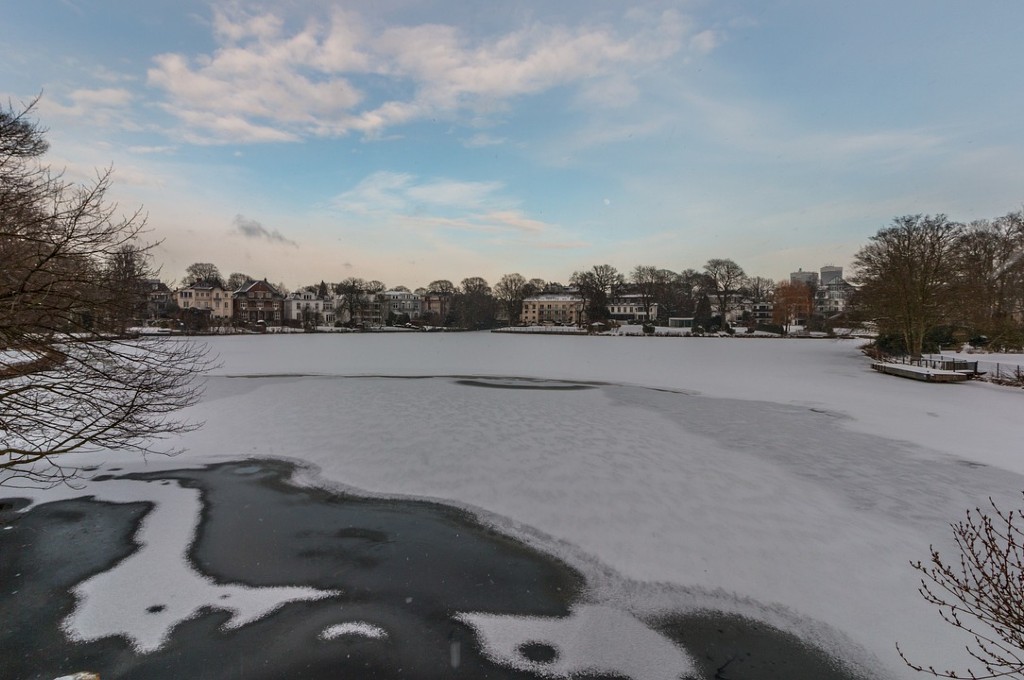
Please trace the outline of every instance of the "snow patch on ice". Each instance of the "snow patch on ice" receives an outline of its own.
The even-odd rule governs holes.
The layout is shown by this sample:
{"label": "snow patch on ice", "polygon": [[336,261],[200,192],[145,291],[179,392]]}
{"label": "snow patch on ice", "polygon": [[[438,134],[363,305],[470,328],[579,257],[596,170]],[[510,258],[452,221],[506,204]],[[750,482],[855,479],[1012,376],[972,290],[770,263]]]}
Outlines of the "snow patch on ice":
{"label": "snow patch on ice", "polygon": [[[484,653],[493,661],[519,670],[535,672],[547,677],[574,677],[579,674],[613,674],[637,680],[676,680],[680,677],[694,672],[694,665],[689,656],[670,640],[627,613],[609,607],[594,605],[579,605],[566,618],[529,617],[468,613],[457,614],[456,618],[474,628],[481,640]],[[554,650],[549,660],[532,660],[523,653],[528,645],[542,645]]]}
{"label": "snow patch on ice", "polygon": [[147,502],[155,504],[142,522],[134,538],[139,545],[137,551],[111,569],[85,580],[73,589],[78,605],[62,624],[66,632],[73,640],[90,641],[109,636],[124,636],[141,654],[156,651],[164,645],[175,626],[209,609],[226,611],[231,615],[224,628],[236,628],[263,618],[289,602],[320,599],[332,596],[337,592],[304,587],[250,587],[245,585],[217,583],[193,569],[188,556],[201,515],[201,500],[198,490],[182,488],[175,483],[117,480],[91,484],[88,491],[95,500],[115,502]]}
{"label": "snow patch on ice", "polygon": [[346,622],[329,626],[322,631],[319,637],[324,640],[331,640],[345,636],[356,636],[374,639],[382,639],[388,636],[387,632],[384,629],[369,623],[356,621],[358,622]]}

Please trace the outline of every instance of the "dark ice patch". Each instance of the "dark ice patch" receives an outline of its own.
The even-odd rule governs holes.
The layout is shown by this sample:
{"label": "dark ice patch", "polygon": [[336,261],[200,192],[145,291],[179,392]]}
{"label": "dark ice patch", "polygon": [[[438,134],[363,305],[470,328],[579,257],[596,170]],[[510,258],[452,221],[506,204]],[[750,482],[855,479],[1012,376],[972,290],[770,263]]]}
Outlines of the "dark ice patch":
{"label": "dark ice patch", "polygon": [[520,390],[565,391],[576,391],[596,389],[595,385],[572,383],[565,383],[553,381],[511,380],[462,379],[454,381],[459,385],[497,389]]}

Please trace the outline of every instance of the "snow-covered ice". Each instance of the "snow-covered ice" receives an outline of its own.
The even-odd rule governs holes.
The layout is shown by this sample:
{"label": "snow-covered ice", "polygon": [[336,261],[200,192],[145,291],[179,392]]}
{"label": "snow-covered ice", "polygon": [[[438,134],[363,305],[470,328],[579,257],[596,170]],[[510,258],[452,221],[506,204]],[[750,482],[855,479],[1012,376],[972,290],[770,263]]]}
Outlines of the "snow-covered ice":
{"label": "snow-covered ice", "polygon": [[[468,613],[458,615],[459,619],[475,628],[482,638],[485,652],[493,659],[517,669],[532,671],[548,677],[574,677],[582,674],[611,673],[636,680],[674,680],[694,670],[692,660],[673,643],[628,614],[614,608],[580,604],[565,618],[522,617]],[[551,661],[544,663],[528,659],[522,652],[522,645],[539,642],[549,646],[554,653]]]}
{"label": "snow-covered ice", "polygon": [[[927,558],[929,545],[951,551],[950,524],[991,496],[1008,508],[1019,503],[1024,481],[1024,391],[978,383],[937,386],[874,373],[854,341],[709,338],[562,337],[474,333],[313,335],[214,338],[208,342],[222,363],[207,380],[205,399],[185,415],[207,421],[204,428],[181,439],[185,453],[173,459],[149,458],[146,469],[185,467],[250,456],[287,458],[311,465],[304,482],[377,494],[433,499],[464,507],[543,549],[557,552],[591,578],[593,602],[645,615],[662,609],[712,607],[763,619],[872,667],[876,658],[888,677],[916,677],[896,656],[896,641],[915,660],[938,666],[963,666],[965,640],[920,598],[910,560]],[[80,464],[127,467],[134,460],[116,453],[79,455]],[[153,633],[137,634],[139,644],[153,644]],[[77,493],[92,495],[97,482]]]}

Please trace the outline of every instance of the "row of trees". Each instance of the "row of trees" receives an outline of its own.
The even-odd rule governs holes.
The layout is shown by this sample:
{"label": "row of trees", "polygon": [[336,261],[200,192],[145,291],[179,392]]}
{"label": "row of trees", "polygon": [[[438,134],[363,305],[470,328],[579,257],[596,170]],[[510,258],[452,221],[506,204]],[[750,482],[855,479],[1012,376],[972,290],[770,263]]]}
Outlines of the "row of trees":
{"label": "row of trees", "polygon": [[950,220],[944,215],[911,215],[895,218],[891,226],[881,229],[855,256],[856,281],[860,284],[855,301],[860,317],[877,323],[882,347],[918,355],[938,342],[972,338],[998,346],[1020,348],[1024,343],[1024,211],[1018,211],[993,220],[980,220],[965,224]]}
{"label": "row of trees", "polygon": [[[402,285],[389,288],[381,281],[350,277],[336,283],[311,284],[300,288],[325,298],[330,292],[339,297],[350,318],[360,318],[368,305],[383,301],[384,290],[412,292],[433,298],[437,305],[425,313],[426,322],[474,329],[495,326],[500,319],[513,324],[520,321],[524,300],[539,294],[572,292],[582,298],[587,319],[604,321],[610,317],[609,305],[619,296],[627,293],[639,296],[645,315],[650,318],[655,307],[662,321],[670,316],[695,316],[701,325],[707,327],[729,314],[740,298],[756,301],[771,300],[776,286],[769,278],[746,277],[741,267],[729,259],[711,259],[702,271],[688,269],[679,273],[653,266],[637,266],[627,276],[608,264],[596,265],[590,269],[574,272],[567,285],[538,278],[528,278],[518,273],[505,274],[492,286],[483,277],[469,277],[456,284],[449,280],[439,279],[413,291]],[[182,280],[185,285],[202,282],[214,283],[228,290],[236,289],[254,277],[241,273],[233,273],[225,280],[215,265],[208,263],[194,263],[188,267]],[[278,289],[287,292],[279,283]]]}
{"label": "row of trees", "polygon": [[[708,327],[732,311],[739,297],[759,301],[772,299],[775,283],[763,277],[746,277],[741,266],[728,259],[708,260],[703,271],[688,269],[680,273],[653,266],[637,266],[627,276],[608,264],[596,265],[590,269],[574,272],[567,285],[538,278],[529,279],[518,273],[505,274],[492,286],[483,277],[469,277],[456,284],[449,280],[439,279],[413,291],[402,285],[389,288],[381,281],[350,277],[336,283],[309,284],[299,289],[324,297],[333,292],[341,301],[350,318],[361,318],[369,305],[383,302],[385,290],[405,291],[433,297],[439,304],[424,314],[428,323],[466,328],[483,328],[495,326],[500,319],[513,324],[520,321],[524,299],[540,294],[572,292],[582,298],[587,318],[591,320],[607,320],[610,316],[609,305],[619,296],[627,293],[639,296],[645,315],[650,318],[655,307],[663,320],[671,316],[695,316],[701,326]],[[182,281],[185,286],[205,281],[234,291],[254,277],[244,273],[233,273],[225,280],[215,264],[199,262],[189,266]],[[276,287],[283,293],[288,293],[282,284]]]}
{"label": "row of trees", "polygon": [[[979,220],[963,225],[944,216],[913,215],[896,218],[891,226],[882,229],[855,255],[855,282],[859,284],[843,323],[874,322],[881,333],[881,348],[918,354],[938,343],[971,338],[1004,347],[1024,346],[1024,210],[991,220]],[[723,326],[740,301],[774,303],[774,322],[785,329],[795,318],[813,318],[815,289],[805,283],[746,276],[743,268],[731,259],[710,259],[701,270],[687,269],[680,272],[641,264],[626,275],[607,263],[573,273],[568,284],[581,299],[587,320],[608,320],[610,303],[624,293],[636,295],[648,319],[664,319],[675,316],[694,317],[694,323],[705,328]],[[493,287],[482,277],[467,277],[459,285],[440,279],[414,292],[439,298],[438,307],[427,312],[428,323],[473,328],[493,327],[500,317],[510,323],[519,322],[524,299],[541,293],[564,292],[567,286],[515,273],[504,275]],[[330,290],[342,298],[351,318],[359,317],[367,304],[383,301],[384,283],[349,277],[337,284],[313,284],[305,288],[324,297]],[[195,263],[188,268],[183,282],[212,281],[233,290],[253,277],[233,272],[226,281],[211,263]],[[128,252],[119,278],[131,277],[132,253]]]}
{"label": "row of trees", "polygon": [[[663,319],[672,316],[698,316],[706,327],[712,323],[715,312],[722,318],[732,310],[739,295],[759,300],[770,299],[774,283],[762,277],[746,278],[741,267],[731,260],[717,259],[709,261],[702,272],[689,269],[679,273],[653,266],[637,266],[627,276],[609,264],[595,265],[591,269],[574,272],[567,285],[514,273],[503,275],[493,287],[482,277],[468,277],[456,285],[448,280],[437,280],[414,292],[441,298],[440,310],[430,322],[472,328],[494,326],[499,317],[512,324],[520,321],[524,299],[543,293],[561,293],[571,290],[582,299],[588,320],[605,320],[610,317],[609,304],[624,293],[639,295],[646,317],[651,318],[654,307]],[[359,279],[347,279],[334,287],[336,292],[355,304],[369,292],[384,290],[380,282],[363,282]],[[399,285],[396,290],[409,290]]]}
{"label": "row of trees", "polygon": [[225,290],[234,291],[256,278],[245,273],[237,272],[231,273],[225,280],[216,264],[205,262],[197,262],[188,266],[182,281],[182,285],[187,287],[199,283],[206,283],[218,286]]}

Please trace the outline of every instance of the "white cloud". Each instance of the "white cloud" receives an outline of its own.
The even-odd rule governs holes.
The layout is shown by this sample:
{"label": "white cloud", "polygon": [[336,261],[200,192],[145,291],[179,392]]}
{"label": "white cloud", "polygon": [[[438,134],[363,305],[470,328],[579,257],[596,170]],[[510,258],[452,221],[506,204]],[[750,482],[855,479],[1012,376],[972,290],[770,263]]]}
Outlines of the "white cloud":
{"label": "white cloud", "polygon": [[110,83],[121,83],[132,82],[138,79],[132,75],[111,70],[101,65],[90,68],[89,72],[92,77],[100,81]]}
{"label": "white cloud", "polygon": [[255,38],[264,40],[271,39],[279,35],[283,25],[279,18],[271,14],[233,18],[228,16],[224,10],[216,10],[213,25],[215,35],[228,43],[235,43],[247,38]]}
{"label": "white cloud", "polygon": [[546,223],[536,220],[527,217],[519,211],[512,210],[492,212],[481,217],[481,219],[523,232],[538,233],[545,231],[548,227]]}
{"label": "white cloud", "polygon": [[433,179],[422,181],[410,174],[381,171],[368,176],[355,187],[337,197],[332,204],[339,208],[357,213],[390,212],[397,213],[414,211],[419,207],[428,206],[437,209],[450,209],[458,211],[467,211],[498,203],[507,203],[498,194],[503,185],[499,182],[472,182],[444,179]]}
{"label": "white cloud", "polygon": [[419,203],[425,203],[440,206],[463,208],[477,208],[494,200],[495,193],[502,188],[502,184],[498,182],[464,182],[448,180],[434,180],[408,189],[407,196]]}
{"label": "white cloud", "polygon": [[85,121],[94,126],[116,125],[123,128],[135,128],[130,122],[127,114],[134,101],[134,95],[127,89],[110,87],[95,89],[75,89],[65,96],[66,104],[62,103],[54,96],[45,96],[40,99],[36,109],[46,117],[72,119],[78,122]]}
{"label": "white cloud", "polygon": [[[556,251],[579,250],[591,248],[593,244],[589,242],[581,240],[563,241],[538,241],[522,239],[501,239],[493,242],[493,244],[505,248],[525,248],[532,252],[537,251]],[[566,275],[565,271],[560,275]]]}
{"label": "white cloud", "polygon": [[[618,25],[549,25],[533,23],[500,35],[472,36],[455,25],[429,24],[390,27],[375,33],[355,13],[336,10],[326,19],[310,19],[296,29],[275,13],[216,12],[212,31],[220,46],[210,54],[190,55],[175,53],[157,55],[148,73],[148,84],[167,93],[166,109],[178,116],[190,129],[190,140],[213,142],[286,140],[309,136],[340,136],[354,131],[371,137],[397,126],[428,117],[446,118],[487,114],[503,110],[514,98],[539,94],[563,85],[587,87],[592,103],[617,106],[638,96],[627,75],[636,67],[666,60],[685,48],[704,53],[716,44],[712,32],[696,33],[688,19],[674,10],[658,14],[631,11]],[[491,143],[494,138],[477,136],[476,143]]]}
{"label": "white cloud", "polygon": [[585,83],[581,89],[581,97],[584,102],[590,105],[606,108],[625,108],[636,102],[640,95],[640,90],[633,81],[629,74],[615,74],[608,77],[593,79]]}
{"label": "white cloud", "polygon": [[359,184],[335,198],[331,205],[339,211],[374,219],[381,224],[404,227],[416,232],[444,230],[477,233],[501,234],[516,233],[535,238],[552,230],[553,225],[531,217],[519,208],[516,201],[502,193],[504,186],[501,182],[462,181],[443,178],[422,179],[410,174],[381,171],[364,178]]}
{"label": "white cloud", "polygon": [[854,131],[808,130],[793,123],[792,116],[785,111],[752,100],[717,98],[686,91],[679,93],[681,107],[690,115],[699,120],[711,138],[732,149],[750,154],[793,161],[839,164],[867,160],[889,164],[924,158],[941,149],[949,141],[940,131],[920,128]]}
{"label": "white cloud", "polygon": [[255,124],[238,115],[220,115],[211,112],[189,111],[173,111],[179,116],[189,129],[196,129],[200,132],[185,131],[184,138],[187,142],[198,144],[229,143],[278,142],[298,141],[299,137],[292,133],[270,126]]}
{"label": "white cloud", "polygon": [[846,156],[877,153],[900,154],[917,154],[936,149],[943,144],[943,138],[937,134],[922,130],[903,130],[901,131],[878,131],[867,133],[839,134],[827,136],[820,135],[809,138],[809,143],[814,147],[827,153]]}
{"label": "white cloud", "polygon": [[415,178],[410,174],[379,171],[365,178],[352,189],[341,194],[332,201],[333,206],[343,211],[364,214],[379,212],[401,212],[407,210],[408,202],[405,193]]}
{"label": "white cloud", "polygon": [[716,31],[710,30],[705,30],[693,36],[690,40],[690,46],[693,51],[699,55],[706,55],[713,51],[720,43],[720,36]]}
{"label": "white cloud", "polygon": [[156,154],[170,154],[177,151],[177,147],[168,145],[162,146],[131,146],[127,148],[127,151],[133,154],[147,155]]}
{"label": "white cloud", "polygon": [[465,147],[470,148],[481,148],[493,146],[497,146],[505,144],[507,140],[502,137],[498,137],[485,133],[477,133],[467,139],[462,140]]}

